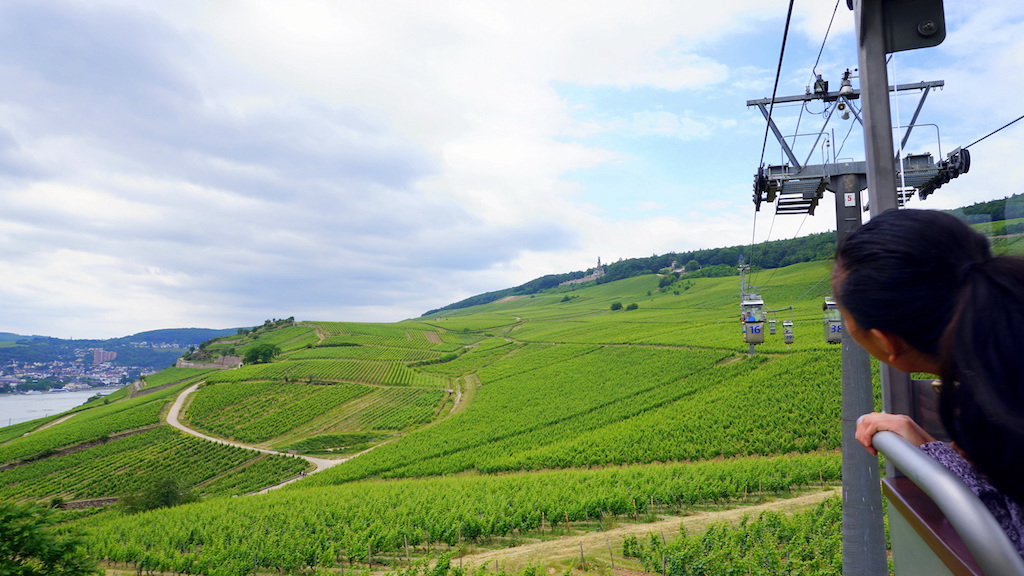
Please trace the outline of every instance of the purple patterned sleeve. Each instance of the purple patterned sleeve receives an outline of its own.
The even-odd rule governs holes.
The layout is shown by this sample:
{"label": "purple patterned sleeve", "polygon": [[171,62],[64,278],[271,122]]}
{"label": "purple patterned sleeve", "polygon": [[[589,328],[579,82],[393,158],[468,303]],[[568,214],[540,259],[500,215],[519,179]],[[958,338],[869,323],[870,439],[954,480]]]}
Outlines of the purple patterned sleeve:
{"label": "purple patterned sleeve", "polygon": [[1016,502],[1001,493],[948,443],[937,441],[924,444],[919,448],[925,453],[935,459],[961,479],[976,496],[983,502],[1006,533],[1019,552],[1024,556],[1024,512]]}

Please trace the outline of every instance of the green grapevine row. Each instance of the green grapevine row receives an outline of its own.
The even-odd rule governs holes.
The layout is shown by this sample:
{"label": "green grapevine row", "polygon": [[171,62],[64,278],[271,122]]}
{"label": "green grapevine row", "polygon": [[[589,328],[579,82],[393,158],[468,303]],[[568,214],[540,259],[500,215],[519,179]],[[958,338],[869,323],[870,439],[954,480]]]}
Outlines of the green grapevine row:
{"label": "green grapevine row", "polygon": [[308,471],[310,466],[306,461],[300,458],[271,455],[264,455],[257,457],[239,470],[234,470],[229,474],[223,474],[206,483],[202,484],[199,489],[203,494],[218,495],[242,495],[260,490],[294,477],[304,471]]}
{"label": "green grapevine row", "polygon": [[336,407],[368,393],[372,388],[361,384],[347,383],[328,385],[313,385],[301,383],[243,382],[203,386],[197,391],[186,413],[189,423],[201,430],[246,442],[262,442],[284,434],[296,426],[310,421]]}
{"label": "green grapevine row", "polygon": [[[541,430],[558,424],[583,418],[607,406],[632,401],[641,393],[668,385],[680,379],[710,368],[727,354],[721,352],[651,349],[607,348],[598,353],[594,347],[558,346],[529,354],[518,352],[503,362],[502,366],[521,364],[519,369],[505,369],[502,374],[512,374],[497,380],[485,380],[472,406],[431,428],[410,434],[400,442],[384,446],[359,458],[318,475],[314,482],[342,482],[395,470],[423,460],[457,458],[459,453]],[[529,450],[534,445],[515,442],[515,451]],[[579,353],[576,357],[568,357],[567,350]],[[460,466],[474,467],[473,463],[463,461]]]}
{"label": "green grapevine row", "polygon": [[307,360],[285,361],[245,366],[235,370],[221,371],[210,375],[206,380],[211,383],[251,381],[263,380],[320,382],[327,381],[350,381],[386,385],[402,385],[443,388],[448,386],[447,378],[419,372],[399,363],[343,360]]}
{"label": "green grapevine row", "polygon": [[475,314],[467,316],[441,317],[441,319],[429,320],[425,323],[447,331],[456,332],[464,330],[474,331],[492,330],[507,326],[510,326],[518,322],[514,316],[495,314]]}
{"label": "green grapevine row", "polygon": [[491,476],[469,476],[352,484],[304,491],[277,491],[258,498],[212,500],[201,504],[149,512],[143,517],[91,517],[80,521],[89,533],[90,549],[95,556],[117,562],[140,561],[140,568],[214,575],[242,576],[256,569],[295,572],[313,567],[334,567],[345,561],[365,561],[368,553],[395,551],[408,544],[468,541],[560,524],[608,515],[632,515],[644,512],[650,503],[683,507],[703,502],[720,502],[740,498],[751,492],[785,492],[794,487],[839,479],[839,456],[814,454],[774,458],[750,458],[697,463]]}
{"label": "green grapevine row", "polygon": [[168,400],[183,389],[184,384],[165,389],[151,394],[104,404],[97,404],[76,414],[68,420],[45,429],[34,432],[27,436],[15,439],[0,447],[0,464],[12,461],[46,455],[63,447],[97,439],[114,433],[159,423],[161,411]]}
{"label": "green grapevine row", "polygon": [[628,537],[623,545],[624,555],[640,559],[648,572],[680,576],[706,574],[743,574],[747,575],[810,574],[825,576],[842,574],[842,501],[837,495],[826,500],[813,509],[788,516],[779,512],[765,511],[755,518],[745,517],[735,526],[724,522],[712,524],[704,533],[695,535],[683,534],[666,545],[658,535],[651,534],[646,544],[635,537]]}
{"label": "green grapevine row", "polygon": [[[183,486],[193,486],[255,458],[262,458],[261,454],[253,451],[210,442],[192,437],[166,426],[162,426],[73,453],[48,458],[0,471],[0,498],[19,499],[35,499],[56,495],[71,499],[94,498],[116,496],[139,489],[153,476],[166,475],[176,478]],[[280,471],[294,469],[296,459],[273,455],[274,465],[265,465],[249,474],[251,482],[262,483],[263,487],[280,481],[290,475]],[[221,489],[212,486],[203,492],[212,493]],[[286,466],[281,466],[276,460],[288,461]],[[304,461],[298,460],[302,467],[307,466]]]}
{"label": "green grapevine row", "polygon": [[[434,364],[421,367],[422,371],[448,375],[454,377],[460,376],[481,370],[485,367],[497,362],[520,347],[500,338],[493,338],[469,350],[454,360],[438,364]],[[484,346],[489,341],[500,341],[500,346]]]}
{"label": "green grapevine row", "polygon": [[[315,344],[318,339],[314,327],[303,325],[296,325],[277,329],[266,334],[261,334],[254,343],[275,345],[284,351],[292,350],[302,348],[309,344]],[[239,351],[244,354],[246,348],[243,348]]]}
{"label": "green grapevine row", "polygon": [[144,385],[143,389],[153,388],[177,382],[179,382],[211,372],[211,369],[184,368],[170,367],[154,374],[143,377]]}
{"label": "green grapevine row", "polygon": [[366,360],[400,362],[414,362],[433,359],[440,355],[440,351],[410,348],[391,348],[375,346],[363,346],[323,346],[307,349],[302,349],[287,355],[287,360],[322,359],[343,359]]}

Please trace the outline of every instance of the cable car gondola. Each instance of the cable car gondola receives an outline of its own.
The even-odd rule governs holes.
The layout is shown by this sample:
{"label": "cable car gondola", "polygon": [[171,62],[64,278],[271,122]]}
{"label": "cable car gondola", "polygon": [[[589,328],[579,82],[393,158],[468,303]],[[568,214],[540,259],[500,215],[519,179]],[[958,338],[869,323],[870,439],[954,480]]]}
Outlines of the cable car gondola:
{"label": "cable car gondola", "polygon": [[745,294],[741,302],[741,314],[744,338],[745,342],[751,344],[758,344],[764,342],[764,325],[766,318],[766,314],[764,310],[764,303],[760,296],[752,293]]}
{"label": "cable car gondola", "polygon": [[843,324],[841,314],[835,301],[830,297],[823,302],[823,314],[824,336],[827,343],[834,344],[842,342]]}

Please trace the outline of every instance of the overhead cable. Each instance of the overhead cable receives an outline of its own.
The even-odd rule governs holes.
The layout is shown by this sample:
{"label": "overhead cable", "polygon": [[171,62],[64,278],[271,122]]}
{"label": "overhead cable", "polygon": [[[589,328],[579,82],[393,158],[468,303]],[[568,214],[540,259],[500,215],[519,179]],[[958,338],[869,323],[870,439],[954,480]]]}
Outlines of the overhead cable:
{"label": "overhead cable", "polygon": [[795,0],[790,0],[788,10],[777,69],[772,95],[772,99],[769,105],[769,112],[764,135],[760,163],[760,165],[763,165],[764,158],[770,126],[771,118],[778,87],[788,34]]}
{"label": "overhead cable", "polygon": [[968,145],[963,147],[964,150],[982,141],[1000,131],[1008,127],[1024,118],[1024,114],[1014,120],[995,130],[991,132],[983,137]]}
{"label": "overhead cable", "polygon": [[801,300],[809,293],[820,284],[824,281],[832,276],[832,271],[830,270],[827,274],[816,283],[812,286],[802,295],[795,300],[789,307],[792,307]]}
{"label": "overhead cable", "polygon": [[[759,164],[759,166],[763,166],[769,132],[774,104],[781,75],[781,70],[784,58],[785,49],[788,37],[788,32],[790,27],[795,0],[790,0],[788,8],[783,37],[780,50],[780,54],[773,88],[772,97],[769,107]],[[752,259],[756,232],[757,211],[754,212],[754,222],[752,228],[752,237],[750,247],[750,255]]]}
{"label": "overhead cable", "polygon": [[[824,36],[815,62],[812,68],[812,83],[815,78],[816,80],[817,72],[816,72],[832,26],[841,0],[837,0],[828,26]],[[794,146],[796,137],[799,133],[799,129],[802,119],[803,112],[808,109],[806,101],[800,110],[794,131]]]}

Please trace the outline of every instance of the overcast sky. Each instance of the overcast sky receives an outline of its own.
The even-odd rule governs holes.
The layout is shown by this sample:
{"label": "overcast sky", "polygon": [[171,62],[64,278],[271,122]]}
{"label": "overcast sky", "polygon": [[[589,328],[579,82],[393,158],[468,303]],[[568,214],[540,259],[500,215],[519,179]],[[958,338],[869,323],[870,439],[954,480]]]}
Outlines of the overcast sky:
{"label": "overcast sky", "polygon": [[[754,216],[750,184],[761,159],[764,118],[745,101],[771,95],[788,4],[782,0],[482,1],[176,0],[172,2],[5,0],[0,5],[0,331],[71,338],[108,338],[157,328],[250,326],[289,315],[301,320],[398,321],[485,291],[511,287],[542,275],[586,269],[601,261],[740,244],[835,228],[830,196],[814,218]],[[938,124],[943,155],[1023,114],[1024,4],[1018,0],[946,2],[948,39],[939,47],[896,54],[889,81],[945,80],[946,88],[930,94],[919,122]],[[1024,191],[1024,121],[971,148],[973,170],[915,207],[948,208]],[[799,0],[786,49],[779,95],[802,94],[808,86],[835,2]],[[852,14],[841,1],[818,67],[834,91],[844,70],[857,67]],[[826,128],[829,148],[797,153],[863,159],[860,129],[836,117]],[[814,102],[801,115],[799,107],[777,107],[776,116],[786,134],[822,131],[821,102]],[[939,152],[935,130],[919,129],[907,150]],[[914,92],[892,104],[906,124],[920,96]],[[771,139],[764,162],[780,162],[779,146]]]}

